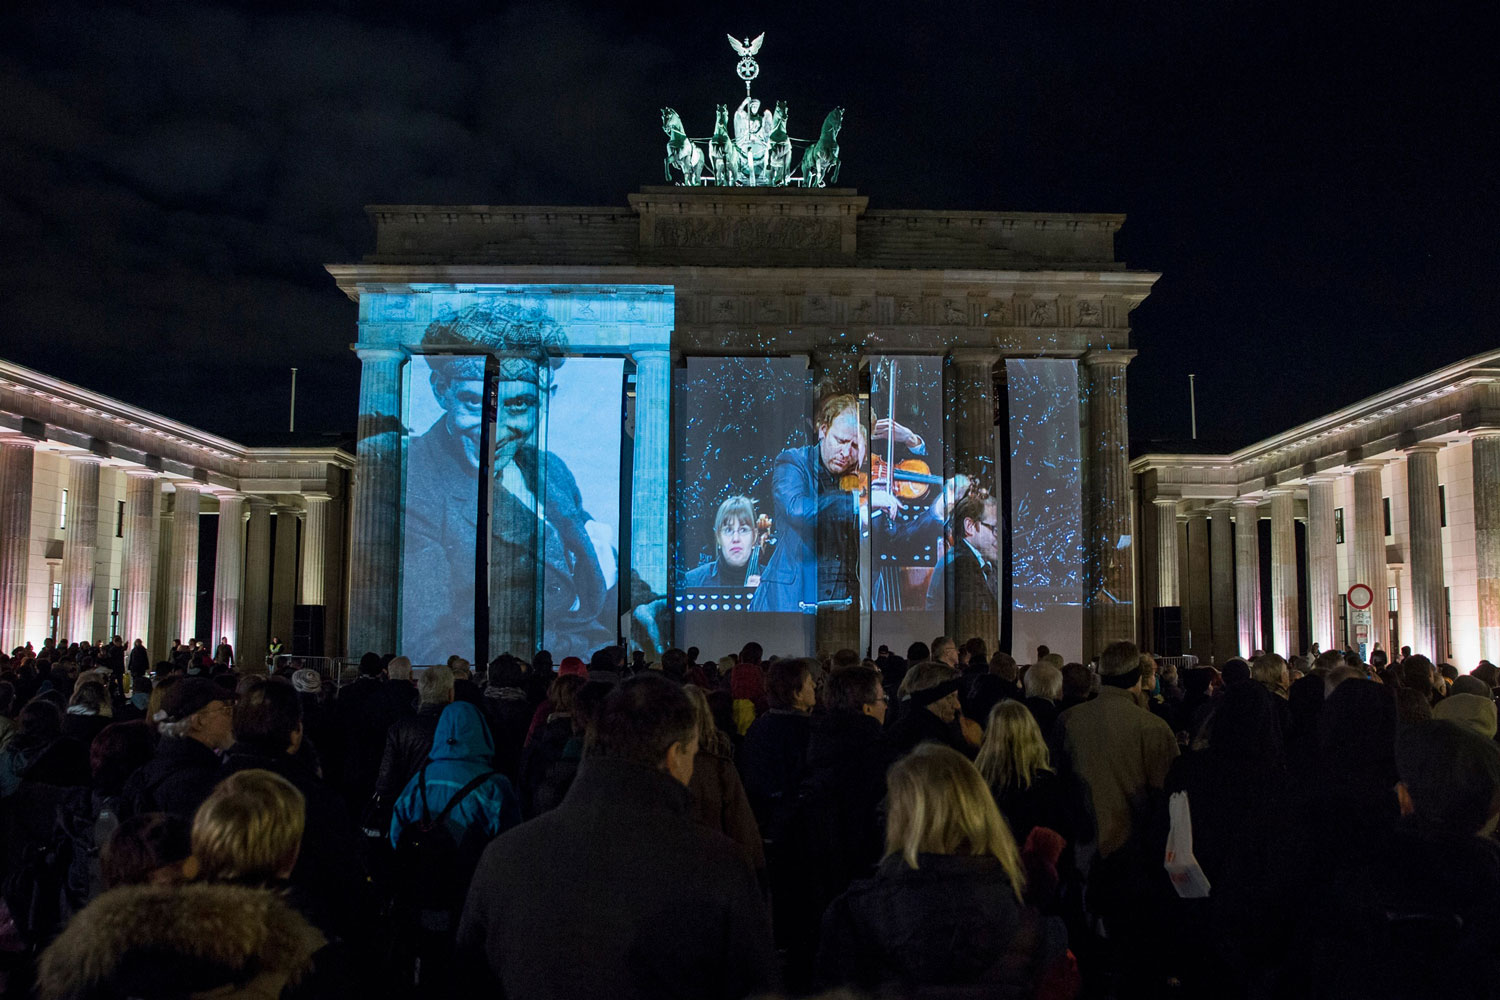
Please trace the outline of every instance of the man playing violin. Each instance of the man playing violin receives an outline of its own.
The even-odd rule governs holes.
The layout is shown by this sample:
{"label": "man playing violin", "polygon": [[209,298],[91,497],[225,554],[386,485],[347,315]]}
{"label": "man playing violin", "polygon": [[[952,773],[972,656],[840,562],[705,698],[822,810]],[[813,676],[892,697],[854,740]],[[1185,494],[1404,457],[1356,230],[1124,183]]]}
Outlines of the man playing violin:
{"label": "man playing violin", "polygon": [[[815,613],[819,605],[848,607],[860,599],[859,540],[861,527],[868,522],[885,544],[906,542],[913,536],[928,534],[934,539],[941,536],[943,511],[942,490],[930,509],[920,517],[899,526],[893,516],[900,504],[886,483],[859,482],[868,449],[868,436],[860,420],[858,398],[850,394],[833,394],[820,401],[815,414],[816,443],[803,447],[786,449],[777,456],[772,478],[778,544],[765,568],[749,610]],[[923,445],[920,437],[893,421],[885,419],[876,422],[875,437],[898,434],[907,447]],[[886,516],[867,522],[871,511],[884,511]],[[868,508],[862,503],[860,492],[868,490]]]}

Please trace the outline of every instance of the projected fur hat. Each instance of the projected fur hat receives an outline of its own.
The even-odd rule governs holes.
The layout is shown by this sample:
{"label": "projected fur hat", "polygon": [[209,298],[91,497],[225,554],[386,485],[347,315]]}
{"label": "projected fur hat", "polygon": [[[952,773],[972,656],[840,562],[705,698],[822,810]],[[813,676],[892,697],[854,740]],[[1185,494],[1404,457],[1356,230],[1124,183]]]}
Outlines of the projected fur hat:
{"label": "projected fur hat", "polygon": [[[503,301],[480,302],[442,315],[427,327],[421,346],[449,348],[457,354],[466,351],[499,352],[515,355],[498,358],[501,381],[524,381],[544,387],[550,384],[551,372],[562,365],[568,342],[564,329],[543,310]],[[484,373],[484,358],[471,356],[456,359],[446,369],[445,376],[456,379],[480,379]]]}

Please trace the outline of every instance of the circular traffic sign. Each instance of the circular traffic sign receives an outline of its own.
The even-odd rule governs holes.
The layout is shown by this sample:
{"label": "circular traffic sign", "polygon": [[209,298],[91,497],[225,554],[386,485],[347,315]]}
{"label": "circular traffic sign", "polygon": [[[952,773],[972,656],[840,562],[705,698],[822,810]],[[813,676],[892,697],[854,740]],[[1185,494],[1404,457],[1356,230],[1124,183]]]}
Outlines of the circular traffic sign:
{"label": "circular traffic sign", "polygon": [[1348,588],[1347,597],[1349,605],[1356,610],[1363,610],[1369,608],[1373,604],[1374,592],[1367,584],[1357,583]]}

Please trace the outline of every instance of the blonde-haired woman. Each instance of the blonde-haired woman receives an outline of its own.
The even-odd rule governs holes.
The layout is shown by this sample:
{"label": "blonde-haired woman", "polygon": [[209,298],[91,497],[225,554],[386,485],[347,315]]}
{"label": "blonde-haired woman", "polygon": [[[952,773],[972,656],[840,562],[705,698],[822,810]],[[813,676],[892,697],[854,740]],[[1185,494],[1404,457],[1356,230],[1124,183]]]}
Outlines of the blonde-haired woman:
{"label": "blonde-haired woman", "polygon": [[947,994],[1030,997],[1055,964],[1067,960],[1066,933],[1060,919],[1043,917],[1022,903],[1025,879],[1015,842],[977,769],[960,753],[940,744],[924,743],[892,767],[887,776],[888,808],[885,856],[872,879],[855,883],[825,914],[817,964],[826,985],[849,984],[871,992],[928,996]]}
{"label": "blonde-haired woman", "polygon": [[995,802],[1018,842],[1024,845],[1034,827],[1048,827],[1070,841],[1074,826],[1067,819],[1061,780],[1051,766],[1049,751],[1035,717],[1023,703],[1004,699],[991,710],[976,766],[989,787]]}

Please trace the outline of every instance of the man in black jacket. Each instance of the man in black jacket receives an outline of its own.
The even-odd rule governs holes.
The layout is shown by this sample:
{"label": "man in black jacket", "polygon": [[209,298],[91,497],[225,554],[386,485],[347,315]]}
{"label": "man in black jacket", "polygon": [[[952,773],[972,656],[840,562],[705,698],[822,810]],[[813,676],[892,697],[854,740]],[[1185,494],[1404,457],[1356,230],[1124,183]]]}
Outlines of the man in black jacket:
{"label": "man in black jacket", "polygon": [[695,823],[688,812],[690,783],[698,740],[692,706],[679,685],[649,674],[628,680],[610,694],[592,728],[577,778],[562,805],[498,837],[486,850],[474,877],[458,933],[456,955],[479,957],[480,967],[463,970],[472,990],[536,999],[602,996],[617,998],[737,998],[774,990],[777,981],[770,932],[754,874],[736,847],[726,838]]}
{"label": "man in black jacket", "polygon": [[165,687],[156,720],[162,737],[151,760],[126,783],[121,799],[133,813],[164,812],[190,820],[221,777],[219,754],[233,743],[231,724],[231,695],[221,686],[205,678],[185,677],[162,682]]}
{"label": "man in black jacket", "polygon": [[267,769],[290,781],[304,796],[306,817],[300,852],[290,880],[294,889],[300,890],[310,916],[324,933],[350,940],[363,940],[369,910],[364,877],[352,847],[356,842],[355,828],[342,797],[319,778],[302,750],[302,703],[294,687],[280,678],[252,680],[235,706],[232,731],[235,740],[226,753],[220,778],[247,769]]}
{"label": "man in black jacket", "polygon": [[454,676],[451,668],[442,664],[427,667],[418,683],[419,705],[416,715],[402,718],[389,727],[382,759],[375,786],[375,793],[388,808],[430,755],[434,735],[442,712],[454,700]]}
{"label": "man in black jacket", "polygon": [[751,724],[735,757],[746,792],[760,829],[767,830],[778,807],[795,788],[805,761],[811,729],[811,711],[816,703],[816,689],[807,660],[787,659],[774,662],[767,671],[766,682],[769,710]]}

